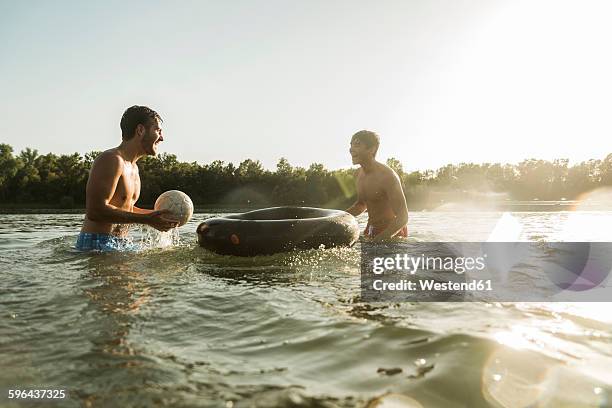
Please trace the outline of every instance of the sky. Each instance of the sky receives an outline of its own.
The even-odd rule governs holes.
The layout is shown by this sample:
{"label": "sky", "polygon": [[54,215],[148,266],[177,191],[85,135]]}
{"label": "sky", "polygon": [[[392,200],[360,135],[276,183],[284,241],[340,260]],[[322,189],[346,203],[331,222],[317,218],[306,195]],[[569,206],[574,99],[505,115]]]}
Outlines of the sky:
{"label": "sky", "polygon": [[259,160],[271,170],[282,156],[299,167],[318,162],[331,169],[351,167],[348,145],[352,134],[361,129],[375,130],[381,137],[378,159],[398,158],[406,170],[435,169],[448,163],[517,162],[529,158],[567,158],[573,163],[608,155],[612,130],[612,55],[610,51],[612,3],[605,1],[526,0],[461,0],[341,1],[337,0],[163,1],[0,1],[0,142],[12,145],[17,153],[28,146],[42,153],[82,153],[114,147],[121,141],[119,121],[124,109],[135,104],[151,106],[163,116],[165,141],[159,150],[176,155],[180,161],[207,163],[216,159],[237,163],[248,158]]}

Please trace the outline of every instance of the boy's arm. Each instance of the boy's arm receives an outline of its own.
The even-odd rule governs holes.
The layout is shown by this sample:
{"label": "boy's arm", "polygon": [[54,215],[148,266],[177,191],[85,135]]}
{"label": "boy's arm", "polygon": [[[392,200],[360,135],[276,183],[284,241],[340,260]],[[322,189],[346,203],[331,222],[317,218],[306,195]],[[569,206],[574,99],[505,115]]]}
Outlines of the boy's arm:
{"label": "boy's arm", "polygon": [[363,213],[367,208],[366,204],[358,198],[357,200],[352,206],[345,210],[347,212],[353,215],[353,216],[357,216]]}
{"label": "boy's arm", "polygon": [[357,200],[347,209],[345,211],[351,214],[356,217],[357,216],[361,214],[365,211],[367,210],[367,206],[365,202],[361,196],[359,192],[360,191],[359,186],[359,173],[357,176]]}
{"label": "boy's arm", "polygon": [[154,210],[147,209],[143,209],[135,206],[133,206],[133,212],[137,214],[150,214],[154,212]]}

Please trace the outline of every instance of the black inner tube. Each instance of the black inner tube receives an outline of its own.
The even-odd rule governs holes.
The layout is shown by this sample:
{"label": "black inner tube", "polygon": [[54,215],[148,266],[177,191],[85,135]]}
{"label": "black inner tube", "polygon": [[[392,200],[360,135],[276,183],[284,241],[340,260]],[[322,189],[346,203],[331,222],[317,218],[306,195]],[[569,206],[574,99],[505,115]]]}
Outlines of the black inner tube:
{"label": "black inner tube", "polygon": [[306,207],[275,207],[271,208],[267,208],[244,213],[231,215],[223,217],[229,219],[247,220],[260,221],[279,221],[301,219],[305,219],[324,218],[331,217],[345,213],[345,211]]}
{"label": "black inner tube", "polygon": [[351,246],[356,242],[359,236],[359,229],[356,219],[345,211],[306,207],[275,207],[222,217],[208,219],[199,225],[197,231],[199,245],[217,253],[244,256],[250,256],[264,254],[270,254],[298,249],[307,249],[336,246]]}

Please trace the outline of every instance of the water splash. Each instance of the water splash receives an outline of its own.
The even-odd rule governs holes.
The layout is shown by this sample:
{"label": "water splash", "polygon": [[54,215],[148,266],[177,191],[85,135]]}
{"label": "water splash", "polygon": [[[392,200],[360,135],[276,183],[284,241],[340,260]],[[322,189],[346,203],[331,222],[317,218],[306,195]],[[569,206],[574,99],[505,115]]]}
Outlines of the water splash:
{"label": "water splash", "polygon": [[140,250],[146,250],[160,248],[166,248],[175,247],[180,245],[180,236],[179,229],[175,228],[165,232],[162,232],[148,226],[144,225],[139,230],[140,241],[139,244]]}

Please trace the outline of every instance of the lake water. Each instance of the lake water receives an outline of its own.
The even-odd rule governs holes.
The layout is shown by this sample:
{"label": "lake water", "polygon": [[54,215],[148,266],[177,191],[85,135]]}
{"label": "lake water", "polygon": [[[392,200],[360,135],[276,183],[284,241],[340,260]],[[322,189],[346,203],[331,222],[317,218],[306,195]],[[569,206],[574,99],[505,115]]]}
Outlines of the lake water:
{"label": "lake water", "polygon": [[[247,258],[217,256],[197,246],[195,232],[197,224],[213,214],[196,214],[190,223],[180,229],[180,242],[137,227],[134,237],[149,249],[134,253],[81,254],[72,249],[83,215],[0,215],[0,406],[21,406],[5,399],[8,388],[61,388],[70,391],[70,398],[35,406],[127,407],[132,406],[291,407],[362,407],[386,393],[403,394],[402,407],[612,407],[612,310],[609,303],[574,304],[564,303],[363,303],[359,302],[360,244],[352,248],[312,250],[272,256]],[[419,212],[409,216],[412,241],[480,241],[491,237],[527,241],[612,241],[612,212]],[[380,403],[391,407],[392,396]],[[358,218],[363,229],[366,218]]]}

